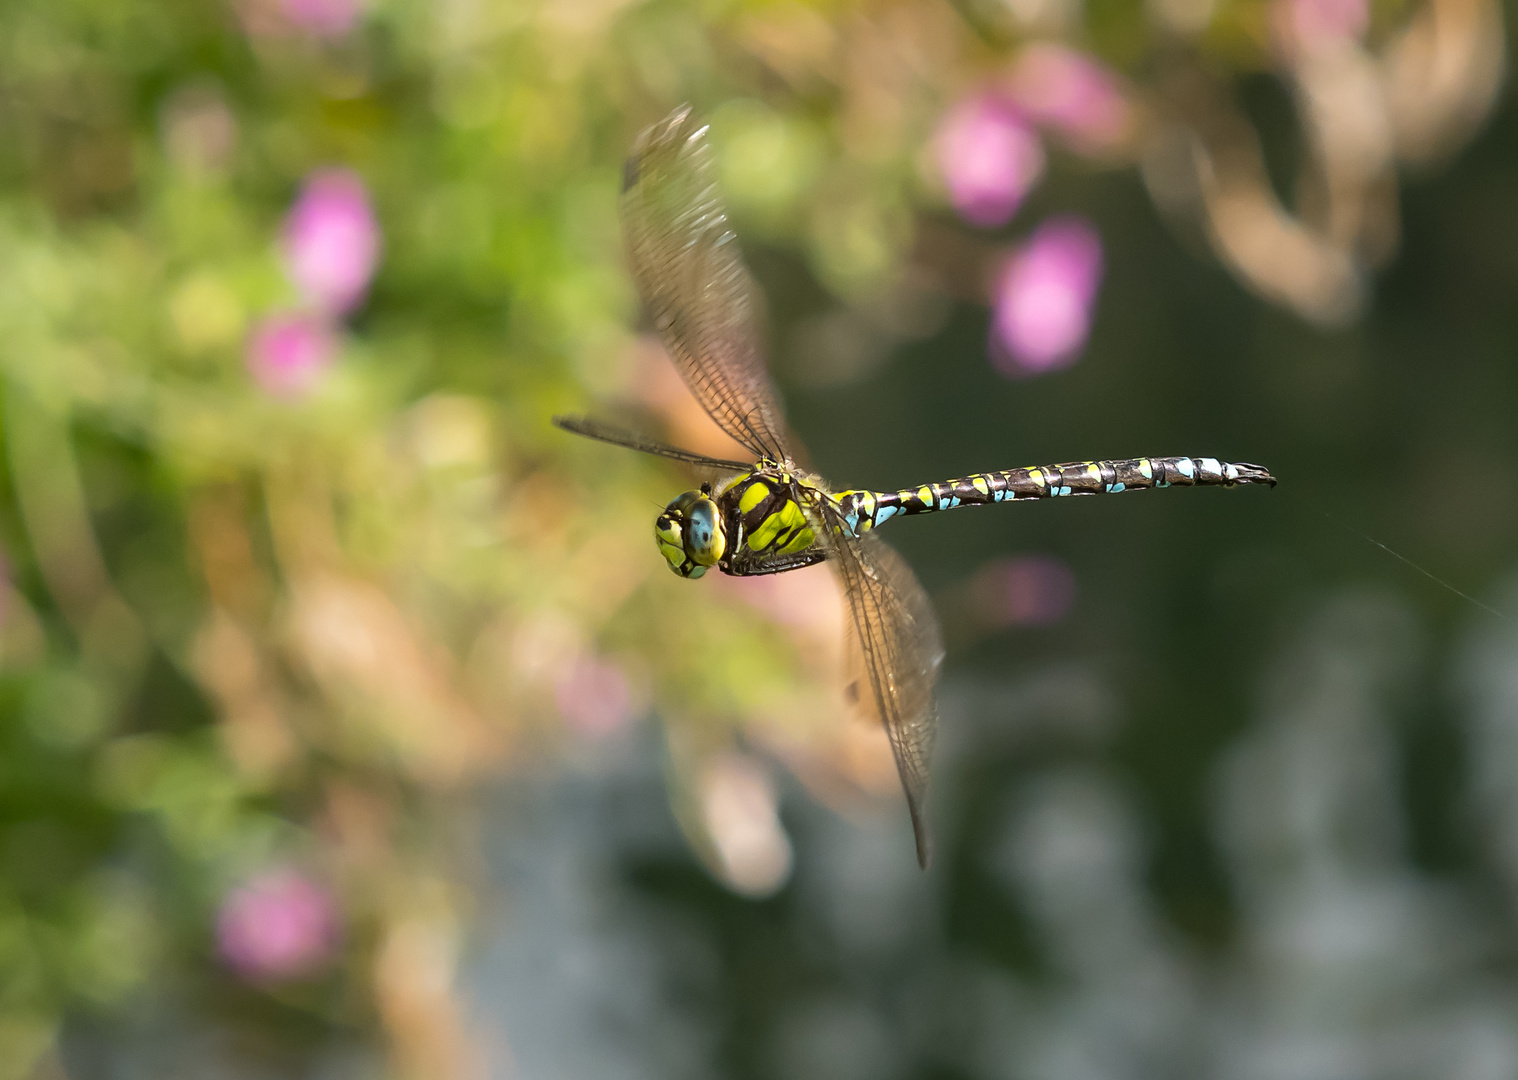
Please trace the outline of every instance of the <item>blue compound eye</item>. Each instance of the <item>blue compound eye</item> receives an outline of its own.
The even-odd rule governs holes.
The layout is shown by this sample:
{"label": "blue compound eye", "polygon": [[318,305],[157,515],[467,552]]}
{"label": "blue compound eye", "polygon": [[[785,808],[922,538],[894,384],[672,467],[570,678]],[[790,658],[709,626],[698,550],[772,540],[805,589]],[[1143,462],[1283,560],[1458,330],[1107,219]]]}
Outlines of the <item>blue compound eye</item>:
{"label": "blue compound eye", "polygon": [[701,491],[689,491],[671,501],[655,521],[655,538],[661,552],[675,574],[692,579],[701,577],[708,568],[717,564],[725,552],[726,543],[717,505]]}
{"label": "blue compound eye", "polygon": [[712,500],[703,496],[693,499],[686,513],[684,537],[685,550],[697,564],[709,567],[715,565],[725,552],[725,536],[721,527],[717,505]]}

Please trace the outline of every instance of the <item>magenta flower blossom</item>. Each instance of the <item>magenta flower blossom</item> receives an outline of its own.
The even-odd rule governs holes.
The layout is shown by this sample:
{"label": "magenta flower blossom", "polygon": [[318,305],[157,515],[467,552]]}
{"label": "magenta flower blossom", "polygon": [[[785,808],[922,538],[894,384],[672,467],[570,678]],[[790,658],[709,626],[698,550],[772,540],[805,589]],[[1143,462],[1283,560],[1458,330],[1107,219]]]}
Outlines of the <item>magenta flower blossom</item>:
{"label": "magenta flower blossom", "polygon": [[281,7],[284,15],[290,23],[314,37],[333,39],[345,36],[354,28],[363,6],[360,0],[281,0]]}
{"label": "magenta flower blossom", "polygon": [[1101,152],[1125,140],[1131,124],[1131,109],[1113,74],[1089,55],[1061,46],[1050,44],[1035,44],[1022,51],[1008,79],[1012,98],[1031,120],[1055,130],[1076,149]]}
{"label": "magenta flower blossom", "polygon": [[1074,602],[1076,591],[1076,576],[1062,560],[1045,556],[1018,556],[993,562],[978,572],[975,581],[975,595],[985,623],[996,628],[1015,626],[1045,626],[1057,622],[1066,615]]}
{"label": "magenta flower blossom", "polygon": [[998,227],[1011,220],[1029,191],[1036,185],[1044,170],[1045,156],[1038,136],[1016,107],[1003,98],[987,93],[964,99],[941,119],[935,142],[938,161],[953,207],[966,222],[981,227]]}
{"label": "magenta flower blossom", "polygon": [[342,170],[323,170],[309,177],[286,219],[283,232],[283,252],[288,273],[306,301],[317,310],[332,315],[345,315],[362,301],[374,274],[380,248],[380,234],[364,185],[356,175]]}
{"label": "magenta flower blossom", "polygon": [[1066,217],[1044,222],[1006,264],[994,289],[990,350],[997,367],[1009,377],[1036,374],[1066,366],[1076,359],[1088,336],[1103,269],[1102,246],[1098,232],[1085,219]]}
{"label": "magenta flower blossom", "polygon": [[1370,11],[1368,0],[1278,0],[1276,17],[1295,41],[1307,47],[1359,40],[1368,28]]}
{"label": "magenta flower blossom", "polygon": [[278,42],[298,34],[317,39],[335,40],[344,37],[352,31],[367,4],[366,0],[235,0],[239,16],[246,33],[253,38],[268,42]]}
{"label": "magenta flower blossom", "polygon": [[300,314],[284,313],[268,317],[255,328],[249,340],[245,360],[251,375],[265,391],[277,397],[292,399],[301,397],[316,384],[335,359],[337,344],[329,327],[321,320]]}
{"label": "magenta flower blossom", "polygon": [[257,982],[281,981],[311,974],[331,960],[340,941],[335,903],[327,891],[289,868],[279,868],[262,873],[229,894],[222,903],[216,926],[218,949],[225,962],[243,978]]}
{"label": "magenta flower blossom", "polygon": [[580,735],[588,737],[604,736],[625,727],[633,718],[633,695],[625,674],[615,662],[583,654],[567,665],[555,681],[555,698],[561,716],[568,727]]}

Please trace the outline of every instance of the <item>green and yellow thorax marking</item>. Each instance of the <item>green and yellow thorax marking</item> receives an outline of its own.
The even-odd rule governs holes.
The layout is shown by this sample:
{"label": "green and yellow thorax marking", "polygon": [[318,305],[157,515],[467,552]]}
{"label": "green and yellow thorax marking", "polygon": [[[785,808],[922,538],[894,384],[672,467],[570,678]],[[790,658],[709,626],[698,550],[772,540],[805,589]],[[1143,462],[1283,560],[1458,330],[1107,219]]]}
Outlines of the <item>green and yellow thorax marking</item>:
{"label": "green and yellow thorax marking", "polygon": [[732,478],[722,485],[716,496],[729,539],[729,562],[747,555],[758,558],[794,554],[807,550],[815,543],[815,534],[806,511],[798,500],[803,488],[818,493],[821,489],[773,463],[762,462],[758,468]]}

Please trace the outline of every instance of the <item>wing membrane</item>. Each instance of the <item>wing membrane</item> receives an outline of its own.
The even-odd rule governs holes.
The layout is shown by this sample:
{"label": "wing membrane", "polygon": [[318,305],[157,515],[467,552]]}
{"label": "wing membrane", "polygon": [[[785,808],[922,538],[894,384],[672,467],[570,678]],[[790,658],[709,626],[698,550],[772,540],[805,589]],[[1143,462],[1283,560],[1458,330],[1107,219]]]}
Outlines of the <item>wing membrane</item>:
{"label": "wing membrane", "polygon": [[552,418],[553,424],[563,430],[622,447],[695,465],[720,470],[743,471],[751,468],[750,464],[714,458],[673,446],[644,436],[612,424],[586,417],[561,415]]}
{"label": "wing membrane", "polygon": [[824,505],[822,515],[827,522],[828,558],[842,579],[852,618],[849,640],[847,677],[860,709],[880,720],[888,735],[911,815],[919,863],[926,868],[931,857],[932,842],[927,820],[926,800],[931,754],[939,721],[933,695],[944,653],[936,617],[929,599],[905,560],[893,549],[871,533],[856,541],[846,540],[842,522],[833,507]]}
{"label": "wing membrane", "polygon": [[694,395],[721,428],[756,456],[782,461],[790,457],[781,410],[765,366],[755,325],[755,293],[717,191],[707,128],[695,121],[688,105],[641,133],[627,162],[621,208],[631,266],[643,300],[668,351]]}

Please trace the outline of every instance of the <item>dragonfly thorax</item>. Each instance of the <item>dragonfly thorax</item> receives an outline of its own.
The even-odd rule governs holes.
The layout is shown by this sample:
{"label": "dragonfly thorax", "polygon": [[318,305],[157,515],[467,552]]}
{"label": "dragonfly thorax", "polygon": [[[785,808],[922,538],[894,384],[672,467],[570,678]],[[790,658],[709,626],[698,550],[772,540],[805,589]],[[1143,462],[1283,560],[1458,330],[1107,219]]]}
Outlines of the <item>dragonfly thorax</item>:
{"label": "dragonfly thorax", "polygon": [[717,505],[710,496],[709,486],[699,490],[685,492],[670,502],[655,521],[655,538],[660,551],[676,574],[688,578],[698,578],[720,561],[726,550],[725,531]]}

